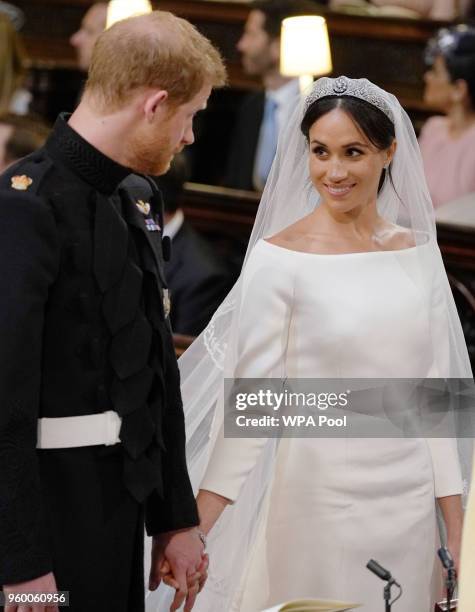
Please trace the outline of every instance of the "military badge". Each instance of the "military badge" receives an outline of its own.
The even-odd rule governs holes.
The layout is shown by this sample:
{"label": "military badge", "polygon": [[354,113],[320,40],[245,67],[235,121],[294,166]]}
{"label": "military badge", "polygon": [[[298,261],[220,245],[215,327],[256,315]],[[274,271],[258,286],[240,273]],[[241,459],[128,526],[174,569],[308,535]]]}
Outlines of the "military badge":
{"label": "military badge", "polygon": [[163,305],[165,317],[168,317],[170,313],[171,308],[171,304],[169,294],[169,290],[167,289],[163,289]]}
{"label": "military badge", "polygon": [[149,215],[151,208],[149,203],[142,200],[138,200],[136,203],[137,208],[146,216]]}
{"label": "military badge", "polygon": [[11,178],[11,185],[13,189],[20,190],[27,190],[32,183],[33,183],[33,179],[25,175],[16,175]]}

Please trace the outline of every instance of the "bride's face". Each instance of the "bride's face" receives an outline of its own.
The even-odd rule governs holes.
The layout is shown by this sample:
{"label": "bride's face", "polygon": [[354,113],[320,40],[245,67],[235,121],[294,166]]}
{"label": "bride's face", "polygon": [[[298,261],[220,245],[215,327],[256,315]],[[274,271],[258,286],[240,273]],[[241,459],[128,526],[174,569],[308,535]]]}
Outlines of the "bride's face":
{"label": "bride's face", "polygon": [[309,133],[309,166],[312,183],[318,191],[323,202],[339,213],[346,213],[376,202],[378,187],[383,167],[391,161],[395,148],[395,141],[388,150],[378,150],[350,116],[345,112],[337,108],[320,117],[311,127]]}

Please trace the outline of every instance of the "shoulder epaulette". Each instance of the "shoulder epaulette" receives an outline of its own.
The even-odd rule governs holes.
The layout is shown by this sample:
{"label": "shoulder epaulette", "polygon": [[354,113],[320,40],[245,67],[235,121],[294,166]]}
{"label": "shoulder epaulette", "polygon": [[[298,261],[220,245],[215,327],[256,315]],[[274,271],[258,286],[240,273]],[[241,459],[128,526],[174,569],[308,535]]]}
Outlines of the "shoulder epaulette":
{"label": "shoulder epaulette", "polygon": [[37,195],[41,185],[53,165],[52,161],[46,158],[35,158],[34,154],[15,164],[2,175],[0,186],[5,190],[10,190],[22,191]]}

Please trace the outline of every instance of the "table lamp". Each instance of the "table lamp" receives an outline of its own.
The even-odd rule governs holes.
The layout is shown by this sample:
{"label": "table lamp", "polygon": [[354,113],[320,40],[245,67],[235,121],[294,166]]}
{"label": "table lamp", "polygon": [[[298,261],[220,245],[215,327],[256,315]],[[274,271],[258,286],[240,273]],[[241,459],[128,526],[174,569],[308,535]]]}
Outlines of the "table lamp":
{"label": "table lamp", "polygon": [[151,2],[148,0],[110,0],[108,4],[106,29],[110,27],[117,22],[130,17],[152,12]]}
{"label": "table lamp", "polygon": [[284,19],[282,23],[281,36],[280,71],[283,76],[299,77],[302,94],[311,86],[314,76],[321,76],[332,72],[332,64],[327,25],[325,19],[320,16],[297,16]]}

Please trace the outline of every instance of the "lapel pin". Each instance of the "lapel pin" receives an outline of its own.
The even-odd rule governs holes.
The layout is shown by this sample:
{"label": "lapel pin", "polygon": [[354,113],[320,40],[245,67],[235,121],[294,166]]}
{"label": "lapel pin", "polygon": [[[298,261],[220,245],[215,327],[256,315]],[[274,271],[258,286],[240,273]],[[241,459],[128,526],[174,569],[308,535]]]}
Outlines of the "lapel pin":
{"label": "lapel pin", "polygon": [[33,183],[33,179],[25,175],[19,175],[11,177],[11,185],[13,189],[19,190],[23,191],[28,189],[31,184]]}
{"label": "lapel pin", "polygon": [[151,208],[149,203],[142,200],[138,200],[136,203],[137,208],[142,212],[142,214],[146,216],[149,215]]}
{"label": "lapel pin", "polygon": [[145,219],[145,222],[147,230],[152,232],[155,231],[160,231],[160,226],[156,223],[154,219]]}

